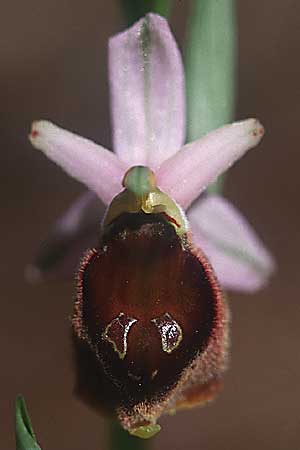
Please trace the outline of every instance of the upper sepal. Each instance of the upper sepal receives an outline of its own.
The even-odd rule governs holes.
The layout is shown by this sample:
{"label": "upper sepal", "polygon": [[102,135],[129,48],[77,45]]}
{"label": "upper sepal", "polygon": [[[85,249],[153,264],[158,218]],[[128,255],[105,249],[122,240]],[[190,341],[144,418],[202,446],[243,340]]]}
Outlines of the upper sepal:
{"label": "upper sepal", "polygon": [[166,20],[158,15],[150,13],[126,31],[111,38],[109,42],[109,75],[111,95],[111,111],[113,130],[114,151],[130,166],[140,164],[155,168],[179,149],[185,140],[185,99],[184,72],[180,52]]}

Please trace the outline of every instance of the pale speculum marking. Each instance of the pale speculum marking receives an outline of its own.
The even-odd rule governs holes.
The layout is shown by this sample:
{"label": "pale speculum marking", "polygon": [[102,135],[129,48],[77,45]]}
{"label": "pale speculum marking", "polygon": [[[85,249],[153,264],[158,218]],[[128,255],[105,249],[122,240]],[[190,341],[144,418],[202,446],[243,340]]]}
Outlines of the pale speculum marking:
{"label": "pale speculum marking", "polygon": [[172,353],[179,345],[183,337],[183,333],[181,328],[179,324],[173,319],[169,313],[166,313],[159,317],[160,318],[155,318],[151,320],[155,325],[160,333],[163,351],[167,353]]}
{"label": "pale speculum marking", "polygon": [[118,317],[112,320],[107,326],[102,334],[103,338],[112,344],[113,348],[117,353],[120,359],[124,359],[126,355],[127,351],[127,338],[129,331],[131,327],[137,320],[128,316],[122,312],[121,312]]}

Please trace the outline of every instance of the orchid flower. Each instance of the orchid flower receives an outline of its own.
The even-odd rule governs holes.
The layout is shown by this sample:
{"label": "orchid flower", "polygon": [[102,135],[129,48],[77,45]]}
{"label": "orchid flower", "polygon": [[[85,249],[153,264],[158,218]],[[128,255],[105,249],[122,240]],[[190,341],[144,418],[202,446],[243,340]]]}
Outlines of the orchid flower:
{"label": "orchid flower", "polygon": [[165,19],[155,14],[149,14],[127,30],[109,40],[109,71],[114,153],[91,141],[63,129],[47,121],[33,122],[30,138],[33,145],[89,189],[56,224],[52,234],[34,266],[30,270],[31,276],[40,277],[66,261],[75,247],[75,253],[95,245],[82,259],[77,277],[78,285],[73,324],[76,346],[85,346],[91,351],[119,394],[115,410],[124,428],[137,436],[148,437],[158,431],[157,419],[165,412],[205,403],[217,394],[227,362],[228,336],[228,309],[220,288],[252,292],[264,286],[274,269],[273,259],[239,211],[221,196],[205,194],[207,186],[261,140],[265,130],[257,120],[249,119],[224,126],[191,143],[185,144],[185,105],[184,72],[179,50]]}

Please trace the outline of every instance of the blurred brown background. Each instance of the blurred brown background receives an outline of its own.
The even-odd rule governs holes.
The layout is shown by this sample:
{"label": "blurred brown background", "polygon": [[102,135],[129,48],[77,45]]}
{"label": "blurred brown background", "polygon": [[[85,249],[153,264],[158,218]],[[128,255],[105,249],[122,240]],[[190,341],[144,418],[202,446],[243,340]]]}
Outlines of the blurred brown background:
{"label": "blurred brown background", "polygon": [[[107,449],[107,421],[85,407],[72,396],[73,378],[69,332],[69,317],[72,307],[72,283],[62,282],[33,286],[24,282],[23,269],[54,220],[83,189],[37,151],[32,149],[27,140],[30,123],[34,118],[48,118],[64,127],[109,146],[111,142],[107,91],[106,52],[107,38],[123,28],[117,2],[66,0],[29,0],[23,1],[2,2],[0,22],[1,162],[1,296],[0,449],[14,449],[13,405],[16,394],[22,392],[26,397],[33,423],[43,450],[66,450]],[[299,189],[300,98],[299,94],[300,4],[297,0],[253,0],[238,3],[238,16],[240,32],[239,91],[237,118],[259,116],[267,131],[263,143],[233,168],[227,181],[226,194],[245,213],[277,258],[279,269],[270,286],[256,295],[231,295],[233,326],[232,363],[226,378],[226,388],[216,403],[204,409],[193,410],[162,420],[163,430],[153,442],[153,448],[222,450],[249,449],[300,450],[300,351],[299,246],[300,242]],[[186,2],[174,0],[173,26],[176,35],[182,44]]]}

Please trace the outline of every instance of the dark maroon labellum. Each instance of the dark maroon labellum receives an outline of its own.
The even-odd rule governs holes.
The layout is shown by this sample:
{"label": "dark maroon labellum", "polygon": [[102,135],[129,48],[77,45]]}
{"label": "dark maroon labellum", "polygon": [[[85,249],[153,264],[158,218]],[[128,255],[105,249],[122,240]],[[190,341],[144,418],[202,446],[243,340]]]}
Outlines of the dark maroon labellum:
{"label": "dark maroon labellum", "polygon": [[92,349],[98,362],[118,389],[122,404],[134,405],[144,401],[154,401],[165,396],[171,388],[177,384],[183,371],[205,350],[214,331],[219,304],[209,265],[192,248],[185,233],[181,238],[165,214],[125,213],[120,215],[104,230],[98,247],[90,252],[84,259],[79,272],[78,287],[78,294],[73,321],[75,335]]}

